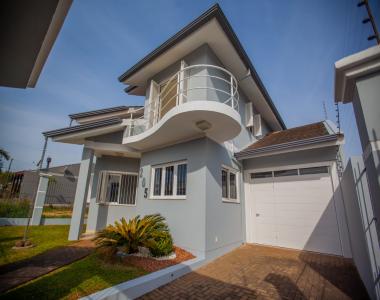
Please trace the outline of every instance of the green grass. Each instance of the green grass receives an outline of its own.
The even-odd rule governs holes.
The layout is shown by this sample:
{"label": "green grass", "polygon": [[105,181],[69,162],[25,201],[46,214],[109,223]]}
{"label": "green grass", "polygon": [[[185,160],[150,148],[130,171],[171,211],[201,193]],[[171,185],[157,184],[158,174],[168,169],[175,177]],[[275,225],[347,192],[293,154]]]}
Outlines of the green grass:
{"label": "green grass", "polygon": [[23,226],[10,226],[0,227],[0,265],[10,263],[34,256],[38,254],[57,247],[66,245],[70,243],[67,239],[68,236],[69,226],[57,225],[51,225],[47,226],[31,226],[29,232],[29,238],[36,246],[32,248],[19,250],[10,249],[14,246],[16,241],[22,239],[25,227]]}
{"label": "green grass", "polygon": [[1,199],[0,202],[0,217],[14,218],[18,218],[27,217],[28,215],[30,205],[30,201],[26,200],[7,200]]}
{"label": "green grass", "polygon": [[116,264],[108,264],[99,259],[95,253],[90,256],[54,271],[44,276],[16,288],[1,296],[0,299],[76,299],[103,289],[110,287],[114,285],[147,274],[143,270],[133,267]]}
{"label": "green grass", "polygon": [[68,207],[62,206],[63,207],[55,206],[45,206],[43,210],[42,217],[47,218],[71,218],[72,214],[72,207]]}

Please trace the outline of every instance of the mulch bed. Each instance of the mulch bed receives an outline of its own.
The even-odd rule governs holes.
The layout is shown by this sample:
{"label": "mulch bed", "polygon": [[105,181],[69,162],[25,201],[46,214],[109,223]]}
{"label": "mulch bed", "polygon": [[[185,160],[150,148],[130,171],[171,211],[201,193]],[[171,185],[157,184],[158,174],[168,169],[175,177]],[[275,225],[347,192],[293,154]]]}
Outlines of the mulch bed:
{"label": "mulch bed", "polygon": [[128,265],[130,265],[141,268],[148,272],[153,272],[170,266],[175,265],[188,260],[195,258],[192,254],[178,247],[173,247],[176,254],[176,258],[169,260],[157,260],[150,258],[146,258],[134,256],[130,256],[123,258],[123,262]]}

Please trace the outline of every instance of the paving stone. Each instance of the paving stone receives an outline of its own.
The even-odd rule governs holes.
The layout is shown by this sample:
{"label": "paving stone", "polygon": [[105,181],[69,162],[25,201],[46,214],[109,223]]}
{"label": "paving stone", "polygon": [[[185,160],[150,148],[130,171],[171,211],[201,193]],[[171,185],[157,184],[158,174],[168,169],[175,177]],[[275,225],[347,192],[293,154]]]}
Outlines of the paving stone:
{"label": "paving stone", "polygon": [[285,299],[291,300],[298,299],[302,300],[309,299],[368,299],[367,293],[351,260],[345,258],[315,253],[254,245],[245,245],[182,277],[143,296],[139,299],[152,299],[156,300],[167,299]]}

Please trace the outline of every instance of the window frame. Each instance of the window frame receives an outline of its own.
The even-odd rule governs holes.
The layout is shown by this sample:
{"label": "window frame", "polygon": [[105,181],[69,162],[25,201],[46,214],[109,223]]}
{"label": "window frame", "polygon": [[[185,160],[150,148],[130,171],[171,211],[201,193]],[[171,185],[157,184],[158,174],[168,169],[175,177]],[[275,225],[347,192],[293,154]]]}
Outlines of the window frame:
{"label": "window frame", "polygon": [[[186,200],[188,190],[187,186],[188,164],[187,160],[182,160],[180,161],[170,162],[162,164],[152,165],[151,167],[151,171],[149,199],[152,200],[164,200],[168,199],[173,200]],[[178,173],[178,166],[183,164],[186,164],[185,195],[177,195],[178,189],[177,191]],[[172,166],[174,167],[173,174],[173,180],[172,191],[173,191],[172,195],[165,195],[165,188],[166,168]],[[161,186],[160,195],[154,195],[155,179],[155,170],[160,168],[162,169],[161,174]]]}
{"label": "window frame", "polygon": [[[98,178],[97,180],[98,182],[96,194],[96,204],[100,205],[123,206],[136,206],[137,204],[137,199],[139,180],[138,172],[127,172],[108,170],[101,170],[98,174]],[[122,178],[123,175],[129,175],[136,176],[136,189],[135,193],[134,204],[122,203],[120,203],[121,190]],[[116,202],[109,202],[105,201],[105,197],[107,189],[106,182],[106,180],[103,180],[104,176],[108,176],[106,175],[117,175],[120,179],[119,189],[118,192],[118,197],[117,195],[118,201]]]}
{"label": "window frame", "polygon": [[[221,177],[221,184],[222,198],[222,202],[240,204],[240,181],[239,174],[240,174],[239,170],[223,165],[222,165],[220,173]],[[231,192],[230,175],[231,173],[235,175],[236,196],[236,199],[232,198],[231,197]],[[222,171],[226,171],[227,173],[227,189],[228,197],[223,197],[223,188],[222,175]]]}

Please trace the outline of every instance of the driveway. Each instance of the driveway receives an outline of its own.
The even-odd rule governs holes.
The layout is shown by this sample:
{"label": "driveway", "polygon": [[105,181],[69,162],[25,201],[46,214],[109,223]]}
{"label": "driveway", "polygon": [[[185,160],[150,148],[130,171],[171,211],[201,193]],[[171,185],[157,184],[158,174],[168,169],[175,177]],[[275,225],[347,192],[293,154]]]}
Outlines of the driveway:
{"label": "driveway", "polygon": [[197,270],[182,277],[141,297],[143,299],[234,299],[368,299],[365,289],[351,260],[338,257],[307,252],[260,246],[256,245],[244,245]]}

